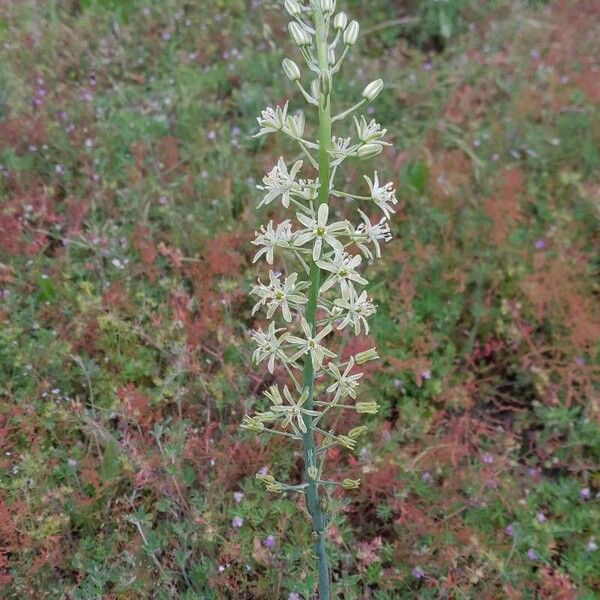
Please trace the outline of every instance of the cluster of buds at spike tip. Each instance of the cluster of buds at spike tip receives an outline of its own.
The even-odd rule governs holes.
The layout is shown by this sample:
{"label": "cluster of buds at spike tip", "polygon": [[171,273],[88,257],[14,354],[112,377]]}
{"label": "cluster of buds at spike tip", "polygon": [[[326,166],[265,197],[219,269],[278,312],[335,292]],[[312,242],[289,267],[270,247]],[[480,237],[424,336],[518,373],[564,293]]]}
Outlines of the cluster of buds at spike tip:
{"label": "cluster of buds at spike tip", "polygon": [[[334,417],[339,411],[350,410],[367,418],[381,410],[378,402],[358,399],[362,365],[380,358],[374,346],[342,360],[341,335],[359,335],[370,332],[368,321],[377,308],[369,294],[364,271],[365,263],[379,259],[385,242],[391,240],[390,220],[398,203],[393,183],[380,183],[380,169],[368,172],[355,191],[344,190],[347,180],[339,175],[344,161],[377,157],[390,144],[384,140],[387,131],[373,119],[357,112],[367,103],[375,100],[385,87],[382,79],[376,79],[357,91],[356,103],[348,108],[331,106],[339,101],[335,91],[336,76],[352,46],[356,45],[361,27],[343,12],[336,12],[339,0],[285,0],[284,6],[291,19],[287,29],[302,61],[285,58],[282,63],[283,74],[299,89],[320,120],[318,135],[309,114],[289,110],[288,104],[266,108],[258,119],[258,137],[279,133],[297,143],[301,160],[279,157],[259,185],[258,207],[279,205],[281,211],[287,210],[286,218],[260,226],[252,243],[258,247],[253,262],[263,259],[268,265],[268,279],[264,276],[251,288],[256,301],[252,313],[259,321],[251,336],[256,345],[252,361],[266,364],[268,370],[280,383],[264,391],[260,411],[245,416],[241,427],[254,432],[286,437],[308,449],[307,440],[314,444],[305,456],[305,481],[291,486],[277,481],[270,475],[257,476],[271,493],[294,491],[303,493],[331,482],[320,479],[328,449],[338,446],[353,452],[368,427],[362,424],[347,431],[322,429],[341,421]],[[332,137],[332,126],[353,115],[352,137]],[[356,206],[356,217],[339,217],[341,205],[349,216],[348,203],[336,205],[336,198],[345,198]],[[361,481],[347,478],[337,484],[348,490],[356,489]],[[335,59],[338,43],[343,47]],[[327,127],[321,126],[326,113]]]}

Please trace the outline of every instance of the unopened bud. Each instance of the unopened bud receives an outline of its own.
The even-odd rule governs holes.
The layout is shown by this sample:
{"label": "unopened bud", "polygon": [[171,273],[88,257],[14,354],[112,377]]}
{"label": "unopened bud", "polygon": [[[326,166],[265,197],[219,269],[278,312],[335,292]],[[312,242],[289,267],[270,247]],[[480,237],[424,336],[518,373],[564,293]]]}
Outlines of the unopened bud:
{"label": "unopened bud", "polygon": [[373,81],[366,86],[362,92],[362,96],[369,101],[373,101],[379,94],[382,90],[384,86],[383,80],[379,79],[374,81]]}
{"label": "unopened bud", "polygon": [[295,0],[285,0],[284,5],[287,12],[292,16],[299,16],[302,11],[300,4]]}
{"label": "unopened bud", "polygon": [[265,485],[267,486],[266,487],[266,491],[270,493],[277,494],[281,494],[283,491],[283,487],[280,483],[276,482]]}
{"label": "unopened bud", "polygon": [[376,414],[380,408],[379,404],[373,401],[368,402],[358,402],[355,407],[358,414]]}
{"label": "unopened bud", "polygon": [[332,47],[328,51],[327,57],[328,59],[328,64],[331,66],[335,65],[336,61],[335,52]]}
{"label": "unopened bud", "polygon": [[258,473],[255,477],[260,481],[265,484],[270,484],[275,482],[275,478],[272,475],[268,474],[262,474]]}
{"label": "unopened bud", "polygon": [[356,364],[361,365],[366,363],[370,361],[379,359],[376,348],[374,347],[364,351],[356,354],[354,357]]}
{"label": "unopened bud", "polygon": [[349,437],[344,435],[339,435],[336,439],[339,444],[346,448],[350,450],[354,450],[356,444],[355,440]]}
{"label": "unopened bud", "polygon": [[310,45],[311,41],[310,35],[304,30],[301,26],[294,22],[290,22],[288,25],[288,29],[293,41],[297,46],[301,47]]}
{"label": "unopened bud", "polygon": [[278,417],[275,413],[270,411],[265,411],[267,412],[257,412],[254,417],[258,422],[262,423],[266,423],[275,421]]}
{"label": "unopened bud", "polygon": [[321,93],[325,96],[329,95],[331,91],[332,82],[331,81],[331,75],[327,72],[322,72],[319,77],[319,88]]}
{"label": "unopened bud", "polygon": [[357,480],[347,478],[342,481],[342,487],[347,490],[356,489],[360,486],[360,479],[355,479]]}
{"label": "unopened bud", "polygon": [[335,16],[333,24],[335,30],[345,30],[348,23],[348,18],[345,12],[340,12]]}
{"label": "unopened bud", "polygon": [[356,42],[358,38],[360,27],[358,21],[352,20],[348,26],[345,30],[343,36],[343,42],[349,46],[353,46]]}
{"label": "unopened bud", "polygon": [[359,426],[350,430],[348,433],[348,437],[353,438],[351,439],[356,439],[360,436],[367,431],[367,427],[363,425],[364,426]]}
{"label": "unopened bud", "polygon": [[321,0],[321,7],[322,11],[325,16],[330,15],[334,12],[335,8],[335,0]]}
{"label": "unopened bud", "polygon": [[[382,152],[383,148],[380,144],[366,144],[362,146],[357,150],[357,156],[361,159],[368,159],[378,155]],[[362,364],[358,362],[358,358],[356,363]]]}
{"label": "unopened bud", "polygon": [[307,470],[307,474],[310,479],[316,480],[316,479],[318,475],[318,468],[315,466],[309,466]]}
{"label": "unopened bud", "polygon": [[286,75],[290,80],[290,81],[294,82],[300,79],[301,75],[300,70],[296,63],[292,59],[285,58],[282,63],[283,69]]}
{"label": "unopened bud", "polygon": [[318,100],[319,99],[320,93],[319,94],[320,88],[319,81],[320,80],[316,79],[311,82],[311,94],[314,98]]}
{"label": "unopened bud", "polygon": [[245,415],[241,424],[240,423],[240,427],[252,431],[259,433],[264,430],[264,423],[261,422],[254,417],[252,417]]}

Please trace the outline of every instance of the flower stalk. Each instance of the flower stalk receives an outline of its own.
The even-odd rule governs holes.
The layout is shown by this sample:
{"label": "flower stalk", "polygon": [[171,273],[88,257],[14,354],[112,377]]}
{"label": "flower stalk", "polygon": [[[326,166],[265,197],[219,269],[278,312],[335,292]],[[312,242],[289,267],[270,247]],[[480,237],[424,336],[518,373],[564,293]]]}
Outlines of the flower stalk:
{"label": "flower stalk", "polygon": [[[345,434],[328,430],[324,420],[331,409],[350,410],[362,415],[374,415],[380,407],[375,401],[358,401],[356,389],[362,376],[355,368],[379,357],[374,347],[342,361],[343,342],[333,351],[331,343],[335,333],[350,328],[356,336],[369,331],[367,319],[377,310],[364,289],[357,291],[356,286],[367,286],[368,282],[359,272],[363,259],[374,260],[382,255],[380,243],[391,239],[388,221],[397,202],[391,182],[381,186],[376,171],[371,179],[365,176],[371,194],[365,195],[334,189],[333,180],[344,160],[373,158],[390,144],[382,140],[386,132],[374,120],[354,119],[358,138],[354,144],[351,139],[332,137],[332,125],[376,98],[384,86],[379,79],[367,85],[359,102],[332,117],[332,100],[336,75],[359,34],[359,25],[341,12],[336,14],[336,0],[309,0],[308,4],[288,0],[283,4],[292,18],[288,28],[291,38],[299,49],[313,80],[305,90],[300,69],[289,57],[282,64],[285,75],[298,87],[309,106],[317,106],[315,141],[307,139],[305,114],[288,114],[288,106],[265,109],[258,119],[260,129],[256,136],[282,133],[298,144],[308,161],[297,161],[290,167],[282,157],[257,188],[265,194],[258,207],[277,201],[286,209],[294,209],[299,228],[294,229],[291,219],[261,227],[252,243],[259,247],[253,262],[263,257],[270,266],[275,262],[275,253],[288,252],[298,261],[305,278],[294,272],[286,276],[270,269],[268,283],[254,286],[251,293],[259,298],[252,314],[265,307],[267,319],[281,319],[284,325],[278,328],[273,320],[265,333],[261,328],[252,333],[257,347],[252,357],[256,364],[266,361],[269,372],[274,374],[276,366],[282,366],[289,379],[281,392],[276,384],[263,393],[271,405],[268,410],[245,416],[241,426],[254,432],[281,435],[301,443],[304,461],[303,480],[296,484],[281,483],[268,473],[257,476],[271,494],[296,493],[303,494],[312,525],[320,600],[331,600],[331,578],[326,549],[326,533],[329,519],[325,509],[329,488],[356,489],[361,480],[346,478],[339,482],[323,478],[323,469],[328,450],[337,446],[352,451],[367,428],[359,425]],[[329,200],[344,197],[360,203],[363,210],[357,209],[362,221],[356,226],[346,220],[335,220],[336,207]],[[316,179],[300,179],[303,169],[313,167]],[[372,209],[384,214],[374,224],[368,214]],[[316,386],[317,377],[329,378],[323,389]],[[335,50],[343,42],[341,56],[336,61]],[[301,370],[301,380],[293,372]]]}

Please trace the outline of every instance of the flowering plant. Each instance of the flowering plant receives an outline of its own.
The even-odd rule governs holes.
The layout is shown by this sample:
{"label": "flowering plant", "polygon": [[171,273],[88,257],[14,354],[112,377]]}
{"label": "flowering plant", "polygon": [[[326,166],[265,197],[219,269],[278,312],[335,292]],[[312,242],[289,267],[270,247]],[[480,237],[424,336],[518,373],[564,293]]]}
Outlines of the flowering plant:
{"label": "flowering plant", "polygon": [[[282,390],[275,384],[263,393],[270,404],[269,410],[245,416],[242,425],[245,429],[288,437],[302,443],[305,469],[303,480],[300,484],[283,484],[267,473],[258,476],[272,493],[297,492],[305,495],[307,510],[312,522],[319,575],[319,591],[322,600],[330,599],[330,585],[324,534],[328,523],[320,498],[324,487],[339,485],[346,489],[358,488],[360,480],[327,481],[321,478],[327,450],[337,445],[352,450],[366,427],[357,427],[344,433],[324,429],[319,425],[330,410],[353,410],[361,414],[375,414],[380,406],[374,401],[356,401],[361,374],[356,368],[379,357],[374,347],[342,361],[341,348],[332,351],[334,333],[348,329],[356,335],[369,331],[368,318],[377,310],[364,288],[369,283],[360,272],[363,259],[373,260],[381,256],[381,243],[391,239],[388,221],[397,202],[392,182],[381,186],[377,171],[372,177],[365,176],[369,195],[358,195],[337,189],[333,183],[339,167],[348,159],[369,159],[379,154],[387,144],[383,139],[386,133],[374,120],[353,117],[357,140],[332,137],[332,126],[375,99],[384,87],[380,78],[363,89],[361,101],[333,116],[331,108],[335,77],[359,33],[359,24],[336,10],[336,0],[311,0],[306,5],[294,0],[285,0],[285,8],[291,17],[289,32],[311,74],[312,81],[308,89],[303,85],[301,71],[295,62],[287,58],[283,62],[283,71],[318,114],[318,133],[315,140],[307,139],[305,113],[290,114],[288,105],[265,109],[258,119],[260,137],[279,132],[295,141],[316,174],[314,179],[299,178],[305,163],[300,160],[289,166],[282,156],[257,188],[264,193],[258,207],[278,201],[287,209],[294,205],[297,228],[289,218],[276,225],[271,221],[260,229],[252,243],[258,247],[253,262],[263,258],[273,266],[276,251],[288,253],[297,261],[300,271],[285,275],[270,269],[268,282],[258,281],[251,293],[258,298],[252,314],[264,308],[268,319],[282,318],[283,326],[277,327],[273,319],[266,332],[260,329],[252,333],[257,346],[252,359],[257,364],[266,361],[269,372],[273,373],[277,363],[285,369],[290,382]],[[356,226],[347,220],[336,220],[331,198],[345,198],[358,201],[367,212],[372,207],[383,214],[374,224],[367,213],[359,209],[360,221]],[[319,400],[314,393],[319,384]]]}

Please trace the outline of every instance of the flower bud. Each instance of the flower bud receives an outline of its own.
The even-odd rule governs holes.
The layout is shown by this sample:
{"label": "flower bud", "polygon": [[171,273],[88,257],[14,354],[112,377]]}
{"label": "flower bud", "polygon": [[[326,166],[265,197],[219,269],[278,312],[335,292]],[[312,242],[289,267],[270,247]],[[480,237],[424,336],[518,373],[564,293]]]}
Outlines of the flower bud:
{"label": "flower bud", "polygon": [[380,407],[379,404],[373,401],[368,402],[357,402],[355,408],[358,414],[377,414]]}
{"label": "flower bud", "polygon": [[334,12],[335,8],[335,0],[321,0],[321,7],[322,11],[325,16],[330,15]]}
{"label": "flower bud", "polygon": [[367,427],[363,425],[364,426],[359,426],[350,430],[348,433],[348,437],[355,439],[367,431]]}
{"label": "flower bud", "polygon": [[364,351],[356,354],[354,357],[356,364],[361,365],[366,363],[370,361],[379,359],[376,348],[374,347]]}
{"label": "flower bud", "polygon": [[263,475],[259,473],[254,477],[263,483],[267,484],[274,483],[275,479],[272,475],[268,474]]}
{"label": "flower bud", "polygon": [[349,46],[353,46],[356,42],[358,38],[360,27],[358,21],[352,20],[348,26],[345,30],[343,36],[343,42]]}
{"label": "flower bud", "polygon": [[252,417],[245,415],[241,424],[240,423],[240,427],[252,431],[259,433],[264,430],[264,423],[261,422],[254,417]]}
{"label": "flower bud", "polygon": [[[383,148],[380,144],[376,144],[370,143],[371,144],[366,144],[360,147],[357,152],[357,156],[361,159],[368,159],[378,155],[382,152]],[[357,357],[357,364],[362,364],[358,362],[358,358]]]}
{"label": "flower bud", "polygon": [[307,474],[311,479],[316,480],[316,479],[318,475],[318,468],[315,466],[309,466],[307,470]]}
{"label": "flower bud", "polygon": [[320,93],[319,94],[320,88],[319,81],[320,80],[316,79],[311,82],[311,94],[314,98],[318,100],[319,99]]}
{"label": "flower bud", "polygon": [[356,444],[355,440],[349,437],[344,435],[341,435],[336,438],[337,442],[344,447],[350,450],[354,450]]}
{"label": "flower bud", "polygon": [[345,12],[339,12],[334,19],[333,25],[335,30],[341,31],[346,29],[348,22],[348,18]]}
{"label": "flower bud", "polygon": [[297,46],[301,47],[310,45],[311,41],[310,35],[299,25],[293,21],[288,24],[288,29],[293,41]]}
{"label": "flower bud", "polygon": [[266,423],[275,421],[278,417],[276,414],[270,411],[265,411],[267,412],[256,412],[254,419],[261,423]]}
{"label": "flower bud", "polygon": [[374,81],[373,81],[366,86],[362,92],[362,96],[369,101],[373,101],[379,94],[382,90],[384,86],[383,80],[379,79]]}
{"label": "flower bud", "polygon": [[360,486],[360,479],[352,480],[354,479],[347,478],[342,481],[342,487],[347,490],[356,489]]}
{"label": "flower bud", "polygon": [[285,9],[291,16],[295,17],[300,15],[302,11],[299,3],[295,0],[285,0],[284,5]]}
{"label": "flower bud", "polygon": [[331,91],[332,82],[331,81],[331,75],[327,72],[322,72],[319,77],[319,88],[321,93],[325,96],[329,95]]}
{"label": "flower bud", "polygon": [[328,64],[331,66],[335,65],[336,61],[335,52],[333,48],[329,48],[327,56],[328,60]]}
{"label": "flower bud", "polygon": [[270,493],[277,494],[281,494],[283,491],[283,487],[280,483],[276,482],[265,485],[267,486],[266,487],[266,491]]}
{"label": "flower bud", "polygon": [[301,75],[300,70],[296,63],[292,59],[285,58],[282,63],[283,70],[290,81],[294,82],[300,79]]}

